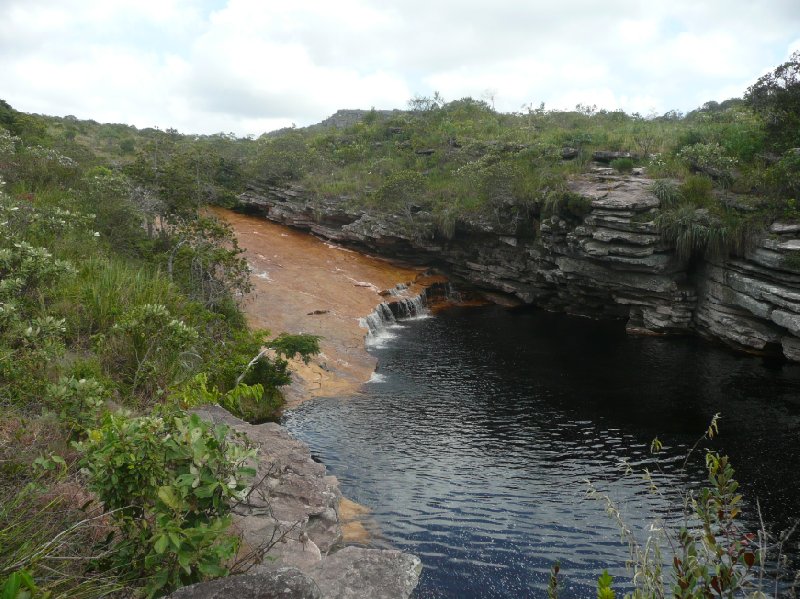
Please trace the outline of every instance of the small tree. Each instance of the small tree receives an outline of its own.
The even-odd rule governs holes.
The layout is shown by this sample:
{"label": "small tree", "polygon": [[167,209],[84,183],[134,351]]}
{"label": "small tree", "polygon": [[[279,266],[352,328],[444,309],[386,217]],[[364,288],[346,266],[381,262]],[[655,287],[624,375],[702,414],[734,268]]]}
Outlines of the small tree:
{"label": "small tree", "polygon": [[779,66],[772,72],[763,76],[746,91],[745,101],[764,118],[768,135],[768,142],[775,150],[782,151],[792,147],[800,146],[800,50],[791,55],[790,60]]}
{"label": "small tree", "polygon": [[167,270],[170,278],[178,283],[192,297],[212,309],[220,308],[227,302],[242,296],[250,290],[249,268],[230,225],[212,217],[186,218],[173,219],[168,228],[170,245],[167,256]]}

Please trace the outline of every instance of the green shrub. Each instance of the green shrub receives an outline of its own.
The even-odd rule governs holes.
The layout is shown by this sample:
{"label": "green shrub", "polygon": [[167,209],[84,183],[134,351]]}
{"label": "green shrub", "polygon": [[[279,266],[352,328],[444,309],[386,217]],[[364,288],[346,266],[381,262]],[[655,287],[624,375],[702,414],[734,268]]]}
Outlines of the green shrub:
{"label": "green shrub", "polygon": [[775,164],[767,170],[766,176],[774,194],[783,199],[800,199],[800,150],[790,150]]}
{"label": "green shrub", "polygon": [[658,198],[662,209],[667,209],[675,207],[681,201],[681,194],[679,188],[671,181],[663,179],[660,179],[653,182],[650,187],[651,192]]}
{"label": "green shrub", "polygon": [[730,184],[734,177],[734,170],[737,165],[737,160],[725,154],[724,148],[718,143],[699,143],[681,148],[677,156],[684,161],[688,167],[694,171],[702,173],[724,184]]}
{"label": "green shrub", "polygon": [[176,218],[168,223],[168,248],[166,258],[166,270],[170,280],[175,281],[188,296],[213,310],[226,305],[232,298],[239,299],[250,291],[249,268],[230,225],[213,217],[198,216]]}
{"label": "green shrub", "polygon": [[59,279],[72,275],[74,270],[71,264],[54,258],[46,249],[34,247],[22,240],[6,248],[0,248],[0,404],[23,403],[36,399],[47,383],[46,373],[53,361],[64,352],[65,320],[42,313],[41,305],[51,294]]}
{"label": "green shrub", "polygon": [[[604,502],[608,513],[620,527],[623,538],[629,545],[634,591],[625,597],[639,599],[670,596],[681,599],[701,599],[709,597],[766,597],[764,581],[756,574],[767,562],[770,549],[765,530],[759,535],[743,532],[740,523],[742,501],[734,471],[727,457],[708,450],[704,456],[708,480],[707,485],[696,491],[684,490],[683,526],[675,533],[661,521],[652,524],[647,542],[643,546],[625,524],[619,509],[608,495],[601,494],[590,484],[589,496]],[[614,598],[611,578],[605,571],[598,581],[597,597]],[[684,460],[684,466],[700,443],[715,436],[720,414],[716,414],[703,437],[698,440]],[[671,590],[664,576],[665,555],[672,555]],[[651,472],[645,468],[643,476],[651,492],[659,492]],[[651,444],[651,454],[661,452],[662,444],[656,437]]]}
{"label": "green shrub", "polygon": [[66,320],[70,340],[77,343],[99,333],[106,334],[123,315],[138,306],[149,304],[165,305],[174,310],[183,308],[186,302],[175,285],[171,284],[168,278],[157,270],[145,264],[137,264],[117,256],[101,256],[91,256],[80,263],[79,273],[60,289],[61,299],[53,309]]}
{"label": "green shrub", "polygon": [[102,502],[116,525],[115,537],[109,541],[110,555],[101,566],[115,571],[132,583],[143,581],[149,595],[164,593],[183,585],[228,574],[227,564],[237,551],[238,538],[227,534],[231,502],[244,499],[255,471],[246,464],[256,453],[244,447],[243,441],[232,439],[230,430],[224,425],[213,426],[196,416],[174,411],[162,415],[134,418],[108,413],[99,428],[89,431],[87,440],[77,445],[84,454],[82,464],[91,488]]}
{"label": "green shrub", "polygon": [[106,363],[107,371],[115,373],[128,387],[131,395],[141,394],[147,400],[162,395],[170,385],[185,379],[200,358],[195,351],[199,335],[197,331],[172,315],[165,306],[158,304],[145,304],[129,310],[111,329],[108,336],[100,340],[100,344]]}
{"label": "green shrub", "polygon": [[289,358],[293,358],[298,354],[305,365],[309,363],[310,358],[320,353],[319,341],[322,340],[320,336],[305,334],[294,334],[282,333],[268,343],[269,347],[275,350],[279,356],[283,356]]}
{"label": "green shrub", "polygon": [[283,404],[283,399],[277,389],[266,389],[260,384],[254,384],[238,383],[231,389],[223,393],[216,387],[209,388],[207,373],[200,373],[181,387],[173,396],[182,408],[188,408],[203,405],[220,405],[235,416],[252,423],[260,423],[275,418]]}
{"label": "green shrub", "polygon": [[756,232],[764,229],[759,214],[745,216],[730,210],[714,213],[705,208],[697,208],[686,202],[673,209],[662,212],[657,215],[654,222],[661,236],[667,241],[675,246],[678,257],[684,260],[696,255],[706,255],[718,257],[724,257],[731,253],[742,254],[751,243]]}
{"label": "green shrub", "polygon": [[544,217],[556,215],[574,222],[579,222],[592,211],[591,199],[585,197],[571,192],[553,192],[544,203],[541,210],[541,215]]}
{"label": "green shrub", "polygon": [[57,470],[27,467],[22,480],[14,480],[15,486],[0,483],[0,597],[16,599],[36,598],[69,599],[93,599],[113,595],[123,590],[124,586],[113,571],[99,572],[89,566],[103,553],[93,541],[103,517],[74,503],[74,499],[69,496],[69,487],[75,488],[75,481],[63,476],[63,467],[59,466]]}
{"label": "green shrub", "polygon": [[749,106],[764,119],[768,144],[779,152],[800,145],[800,51],[794,51],[789,60],[761,78],[746,91],[745,99]]}
{"label": "green shrub", "polygon": [[632,172],[634,165],[634,161],[630,158],[618,158],[611,161],[610,166],[620,173],[628,173]]}
{"label": "green shrub", "polygon": [[682,202],[695,207],[709,207],[713,202],[713,182],[707,176],[699,175],[691,175],[682,182],[679,189]]}
{"label": "green shrub", "polygon": [[88,378],[61,377],[58,382],[49,386],[47,393],[47,400],[51,407],[60,413],[61,422],[68,428],[71,436],[76,436],[99,421],[105,402],[109,395],[105,388],[96,380]]}
{"label": "green shrub", "polygon": [[408,170],[404,170],[387,176],[375,193],[374,200],[376,207],[382,210],[403,212],[408,214],[415,203],[419,203],[425,188],[425,181],[420,173]]}

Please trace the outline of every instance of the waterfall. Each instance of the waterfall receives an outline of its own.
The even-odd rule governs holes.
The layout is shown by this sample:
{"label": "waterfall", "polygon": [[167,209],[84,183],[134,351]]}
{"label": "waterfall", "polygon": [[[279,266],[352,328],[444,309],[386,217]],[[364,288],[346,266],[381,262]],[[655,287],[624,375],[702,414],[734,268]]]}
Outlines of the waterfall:
{"label": "waterfall", "polygon": [[359,319],[360,326],[367,329],[367,333],[365,342],[367,346],[378,347],[382,346],[384,342],[395,337],[392,329],[400,328],[398,321],[413,318],[423,318],[429,316],[429,312],[426,306],[426,295],[425,291],[413,297],[408,295],[408,286],[400,284],[389,291],[389,296],[393,299],[381,303],[372,312],[364,318]]}
{"label": "waterfall", "polygon": [[400,283],[388,290],[380,293],[388,299],[378,305],[373,312],[364,318],[359,319],[359,325],[367,330],[365,344],[369,347],[380,347],[388,340],[394,338],[393,329],[403,328],[400,321],[417,318],[426,318],[430,316],[428,305],[440,303],[461,303],[464,299],[462,293],[453,287],[449,281],[443,277],[430,283],[417,295],[412,295],[408,284]]}

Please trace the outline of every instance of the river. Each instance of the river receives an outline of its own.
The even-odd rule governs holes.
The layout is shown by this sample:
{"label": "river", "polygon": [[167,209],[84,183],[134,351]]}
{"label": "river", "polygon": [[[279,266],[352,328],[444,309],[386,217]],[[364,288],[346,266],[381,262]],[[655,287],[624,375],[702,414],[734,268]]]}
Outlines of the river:
{"label": "river", "polygon": [[[756,526],[755,500],[758,496],[769,529],[785,528],[798,513],[800,440],[800,366],[765,362],[759,358],[734,354],[698,339],[627,336],[621,323],[602,323],[564,315],[493,307],[447,309],[436,316],[402,322],[391,339],[370,349],[379,362],[378,375],[357,394],[312,400],[286,413],[284,423],[340,479],[344,495],[369,507],[380,531],[371,544],[395,547],[419,554],[425,566],[415,598],[544,597],[550,565],[558,559],[564,576],[562,597],[593,597],[596,578],[606,567],[624,589],[627,549],[601,501],[587,498],[588,481],[612,498],[636,536],[643,541],[654,518],[665,518],[671,527],[680,523],[680,490],[703,483],[702,450],[682,469],[683,457],[717,412],[721,413],[720,435],[706,446],[731,456],[744,495],[747,526]],[[659,493],[651,493],[640,474],[624,475],[625,461],[639,474],[646,467],[654,471]],[[648,450],[655,436],[665,444],[658,466]]]}

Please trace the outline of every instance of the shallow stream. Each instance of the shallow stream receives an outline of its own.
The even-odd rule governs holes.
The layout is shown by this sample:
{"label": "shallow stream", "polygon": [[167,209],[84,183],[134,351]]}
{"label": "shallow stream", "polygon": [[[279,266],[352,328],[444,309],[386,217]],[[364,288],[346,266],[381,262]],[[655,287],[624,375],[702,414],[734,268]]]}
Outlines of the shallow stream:
{"label": "shallow stream", "polygon": [[[771,364],[754,357],[737,355],[694,338],[628,337],[620,323],[605,323],[536,311],[512,311],[494,306],[482,308],[453,308],[433,317],[405,321],[391,331],[395,336],[371,350],[379,360],[378,378],[353,397],[315,399],[286,414],[285,423],[339,479],[344,495],[371,508],[381,535],[372,541],[375,546],[389,545],[419,554],[425,566],[416,598],[543,597],[551,564],[559,559],[565,579],[562,597],[594,597],[594,582],[605,567],[620,583],[631,578],[624,566],[628,551],[602,501],[587,498],[588,481],[614,500],[627,524],[643,542],[655,517],[677,526],[681,518],[680,490],[703,483],[702,450],[682,470],[683,458],[717,412],[722,412],[719,437],[708,446],[731,456],[746,499],[745,512],[751,526],[756,526],[755,500],[758,496],[768,528],[785,528],[800,511],[800,365]],[[666,447],[657,466],[649,452],[650,441],[657,435]],[[646,467],[654,471],[659,494],[650,492],[640,473]],[[624,476],[624,461],[640,474]]]}

